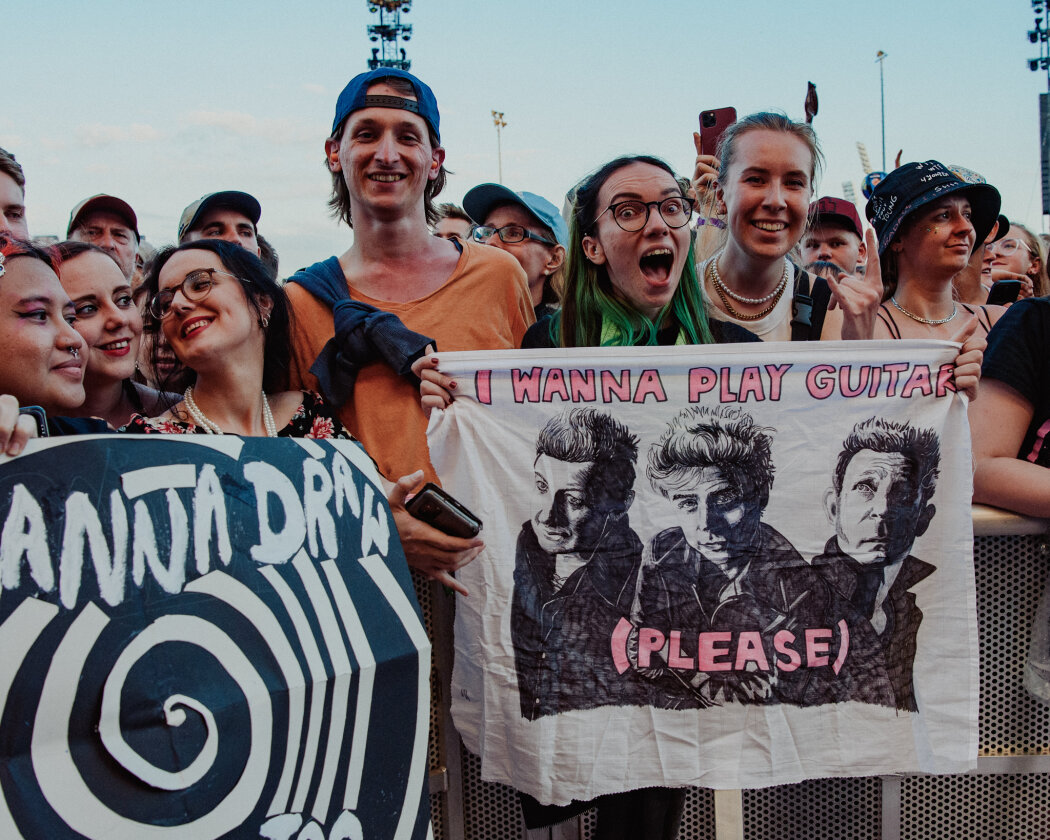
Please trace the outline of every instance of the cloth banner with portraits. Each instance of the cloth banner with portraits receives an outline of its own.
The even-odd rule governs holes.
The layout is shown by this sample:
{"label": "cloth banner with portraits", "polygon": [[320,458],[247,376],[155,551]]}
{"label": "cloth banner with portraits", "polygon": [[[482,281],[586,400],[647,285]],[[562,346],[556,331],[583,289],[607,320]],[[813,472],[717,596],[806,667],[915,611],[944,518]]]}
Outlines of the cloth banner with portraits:
{"label": "cloth banner with portraits", "polygon": [[42,441],[0,466],[0,838],[97,838],[101,840],[256,838],[295,840],[377,837],[424,840],[430,832],[426,779],[429,719],[430,647],[379,476],[367,455],[354,442],[173,435],[110,435]]}
{"label": "cloth banner with portraits", "polygon": [[432,414],[428,434],[433,462],[445,488],[483,520],[484,551],[457,575],[471,594],[457,599],[452,713],[466,746],[481,757],[483,778],[508,784],[552,805],[645,786],[762,787],[814,778],[918,771],[963,772],[976,766],[978,693],[977,637],[970,508],[973,475],[964,397],[953,390],[954,344],[895,341],[441,353],[441,366],[458,384],[452,407]]}

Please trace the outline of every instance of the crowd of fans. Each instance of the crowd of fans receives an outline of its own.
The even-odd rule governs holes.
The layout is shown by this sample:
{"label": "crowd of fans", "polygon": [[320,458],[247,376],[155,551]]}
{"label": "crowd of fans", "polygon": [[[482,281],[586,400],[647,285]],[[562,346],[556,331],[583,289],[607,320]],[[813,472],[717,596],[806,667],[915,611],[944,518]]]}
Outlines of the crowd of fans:
{"label": "crowd of fans", "polygon": [[[51,248],[33,244],[26,220],[24,174],[12,153],[0,152],[0,447],[17,455],[36,429],[19,406],[45,408],[51,435],[107,431],[357,438],[391,484],[389,498],[410,565],[466,594],[452,574],[482,551],[483,540],[449,536],[410,516],[403,503],[423,479],[437,480],[425,443],[426,414],[453,401],[457,384],[440,370],[440,352],[529,347],[683,345],[771,340],[944,339],[959,342],[955,386],[968,394],[975,456],[975,500],[1038,516],[1050,515],[1050,448],[1043,445],[1050,418],[1050,290],[1045,241],[1003,215],[998,191],[972,170],[931,161],[905,164],[878,179],[866,207],[867,230],[851,200],[813,196],[823,157],[813,128],[773,112],[748,115],[725,130],[717,156],[698,154],[691,180],[680,178],[664,161],[645,155],[623,156],[597,167],[568,192],[563,211],[538,194],[485,183],[467,192],[462,207],[434,203],[446,180],[437,101],[429,87],[407,72],[383,68],[354,77],[339,96],[324,155],[332,178],[331,211],[355,231],[352,247],[280,281],[277,254],[260,233],[261,203],[243,191],[217,191],[192,202],[181,215],[175,245],[154,253],[140,239],[135,211],[114,195],[93,195],[72,208],[65,242]],[[598,836],[671,837],[677,830],[682,796],[664,791],[638,791],[602,801]],[[565,816],[525,801],[525,811],[540,825]]]}

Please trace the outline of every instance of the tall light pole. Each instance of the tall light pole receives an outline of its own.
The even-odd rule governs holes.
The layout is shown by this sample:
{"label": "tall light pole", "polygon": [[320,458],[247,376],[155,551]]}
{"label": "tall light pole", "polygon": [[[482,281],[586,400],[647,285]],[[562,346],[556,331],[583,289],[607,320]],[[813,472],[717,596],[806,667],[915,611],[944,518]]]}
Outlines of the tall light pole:
{"label": "tall light pole", "polygon": [[502,169],[501,138],[501,129],[507,125],[504,119],[504,113],[493,110],[491,112],[497,132],[499,184],[503,184]]}
{"label": "tall light pole", "polygon": [[883,63],[888,54],[879,49],[876,56],[876,61],[879,65],[880,71],[880,89],[881,111],[882,167],[881,171],[886,172],[885,122],[885,109],[884,86]]}

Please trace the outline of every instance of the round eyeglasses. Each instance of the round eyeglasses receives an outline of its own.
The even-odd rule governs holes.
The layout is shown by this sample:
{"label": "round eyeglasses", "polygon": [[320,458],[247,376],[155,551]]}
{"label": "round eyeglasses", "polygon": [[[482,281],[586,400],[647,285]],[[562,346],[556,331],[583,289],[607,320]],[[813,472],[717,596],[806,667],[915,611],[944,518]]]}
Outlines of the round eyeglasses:
{"label": "round eyeglasses", "polygon": [[186,275],[182,282],[178,285],[161,290],[150,300],[148,308],[150,314],[158,320],[163,320],[171,314],[175,293],[179,290],[188,301],[197,302],[206,298],[216,283],[214,275],[218,274],[240,280],[235,275],[212,268],[205,268],[192,271]]}
{"label": "round eyeglasses", "polygon": [[626,200],[609,205],[595,221],[607,212],[611,212],[613,219],[620,228],[628,232],[636,232],[644,228],[650,217],[651,207],[656,206],[661,217],[668,227],[675,228],[682,227],[689,223],[694,201],[683,196],[673,196],[659,201],[645,202],[638,200]]}
{"label": "round eyeglasses", "polygon": [[499,228],[482,225],[474,225],[471,230],[471,234],[474,241],[485,244],[493,235],[498,235],[501,241],[506,244],[515,244],[528,239],[552,246],[558,244],[535,234],[520,225],[510,224]]}
{"label": "round eyeglasses", "polygon": [[986,244],[986,249],[1005,255],[1013,254],[1020,246],[1031,253],[1031,248],[1024,242],[1013,237]]}

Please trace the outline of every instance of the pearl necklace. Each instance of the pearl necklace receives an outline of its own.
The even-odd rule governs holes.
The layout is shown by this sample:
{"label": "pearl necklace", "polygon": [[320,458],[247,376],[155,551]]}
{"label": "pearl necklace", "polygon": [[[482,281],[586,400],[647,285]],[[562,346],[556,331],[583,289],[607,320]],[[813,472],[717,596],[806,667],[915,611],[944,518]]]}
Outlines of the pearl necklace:
{"label": "pearl necklace", "polygon": [[[741,297],[731,292],[720,279],[716,265],[717,259],[713,259],[708,265],[708,270],[712,277],[715,290],[718,294],[726,313],[735,320],[746,322],[752,322],[760,320],[774,311],[787,287],[787,280],[790,272],[789,263],[785,260],[785,273],[777,288],[763,299],[755,300]],[[742,313],[735,310],[730,302],[727,292],[737,300],[756,304],[771,300],[769,305],[757,313],[751,314]]]}
{"label": "pearl necklace", "polygon": [[779,298],[787,284],[790,274],[790,265],[785,258],[784,272],[780,282],[771,293],[761,298],[753,299],[738,294],[728,287],[721,278],[717,265],[718,258],[714,257],[710,264],[713,281],[716,288],[736,301],[748,305],[761,305],[775,298]]}
{"label": "pearl necklace", "polygon": [[953,300],[953,311],[948,317],[940,319],[929,319],[918,316],[905,309],[896,299],[894,295],[890,300],[894,307],[906,316],[917,322],[932,326],[941,325],[949,322],[955,318],[958,310],[956,305]]}
{"label": "pearl necklace", "polygon": [[[190,385],[185,391],[183,402],[194,424],[204,429],[207,434],[224,435],[223,430],[200,410],[193,398],[193,389]],[[262,402],[263,424],[267,437],[277,437],[277,430],[268,399],[264,391],[261,392]]]}

